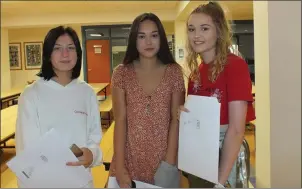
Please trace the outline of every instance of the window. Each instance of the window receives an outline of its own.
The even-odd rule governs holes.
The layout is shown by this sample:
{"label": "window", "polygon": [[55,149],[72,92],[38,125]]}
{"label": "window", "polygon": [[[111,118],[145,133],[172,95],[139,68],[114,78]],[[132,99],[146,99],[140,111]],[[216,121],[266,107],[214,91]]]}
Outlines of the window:
{"label": "window", "polygon": [[128,39],[113,39],[111,40],[112,48],[112,65],[113,71],[117,65],[121,64],[123,60],[125,55],[128,42]]}
{"label": "window", "polygon": [[109,36],[109,28],[87,28],[86,30],[85,28],[85,32],[86,38],[87,40],[96,39],[108,38]]}
{"label": "window", "polygon": [[128,38],[130,31],[130,26],[127,26],[123,27],[115,27],[111,28],[111,37],[124,37]]}

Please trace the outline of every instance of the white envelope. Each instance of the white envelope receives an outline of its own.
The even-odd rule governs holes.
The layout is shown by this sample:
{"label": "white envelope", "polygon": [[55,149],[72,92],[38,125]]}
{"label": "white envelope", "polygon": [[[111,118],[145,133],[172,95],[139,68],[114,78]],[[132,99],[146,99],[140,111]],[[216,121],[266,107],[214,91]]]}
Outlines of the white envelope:
{"label": "white envelope", "polygon": [[65,162],[72,161],[78,161],[78,160],[66,144],[63,145],[60,141],[61,136],[59,132],[54,129],[52,129],[40,138],[36,143],[29,147],[13,158],[7,163],[8,167],[14,172],[18,179],[20,183],[23,187],[38,188],[80,188],[85,187],[92,182],[92,178],[91,173],[82,166],[67,166]]}
{"label": "white envelope", "polygon": [[186,102],[184,106],[190,111],[189,113],[185,112],[181,112],[180,118],[179,133],[178,168],[186,172],[214,183],[218,183],[218,175],[219,153],[220,118],[220,104],[216,97],[207,97],[201,96],[189,95]]}
{"label": "white envelope", "polygon": [[[133,180],[135,182],[136,186],[136,188],[162,188],[160,187],[150,184],[139,181]],[[109,177],[108,184],[107,188],[120,188],[116,179],[116,177]]]}

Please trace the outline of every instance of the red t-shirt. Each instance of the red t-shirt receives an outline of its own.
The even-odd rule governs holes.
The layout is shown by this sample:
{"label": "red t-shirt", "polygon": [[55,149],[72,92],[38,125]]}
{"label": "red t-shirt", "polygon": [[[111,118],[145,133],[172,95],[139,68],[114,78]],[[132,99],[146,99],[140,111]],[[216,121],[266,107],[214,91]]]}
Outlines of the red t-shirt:
{"label": "red t-shirt", "polygon": [[241,58],[233,54],[229,54],[228,59],[223,71],[219,75],[213,84],[208,78],[209,70],[209,64],[200,64],[199,68],[201,81],[200,80],[201,85],[189,79],[188,88],[188,94],[190,95],[211,96],[215,96],[221,104],[221,108],[220,115],[221,113],[220,121],[220,125],[229,124],[228,109],[228,102],[238,100],[248,101],[248,109],[246,119],[246,123],[255,119],[255,112],[253,106],[252,83],[250,77],[247,63]]}

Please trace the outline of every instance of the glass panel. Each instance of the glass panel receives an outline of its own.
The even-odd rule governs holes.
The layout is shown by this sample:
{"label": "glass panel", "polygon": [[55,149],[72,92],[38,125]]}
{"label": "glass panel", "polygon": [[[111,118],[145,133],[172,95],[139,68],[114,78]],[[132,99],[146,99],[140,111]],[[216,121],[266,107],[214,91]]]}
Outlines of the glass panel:
{"label": "glass panel", "polygon": [[239,51],[243,54],[246,59],[254,60],[254,35],[239,35]]}
{"label": "glass panel", "polygon": [[122,27],[115,27],[111,28],[111,37],[126,37],[128,38],[130,30],[130,26],[126,26]]}
{"label": "glass panel", "polygon": [[254,31],[253,24],[236,24],[234,28],[235,28],[234,33],[239,33],[237,34],[242,33],[254,33]]}
{"label": "glass panel", "polygon": [[109,36],[109,28],[88,28],[86,29],[85,30],[86,39],[88,40],[91,39],[97,39],[108,38]]}
{"label": "glass panel", "polygon": [[123,60],[125,55],[128,42],[128,39],[113,39],[111,40],[112,46],[112,65],[113,71],[117,65],[121,64]]}
{"label": "glass panel", "polygon": [[233,32],[233,33],[237,34],[244,33],[254,33],[254,28],[253,23],[231,23],[230,25]]}
{"label": "glass panel", "polygon": [[245,59],[248,64],[251,78],[251,79],[255,84],[255,75],[254,58],[254,35],[239,35],[239,50],[243,55]]}

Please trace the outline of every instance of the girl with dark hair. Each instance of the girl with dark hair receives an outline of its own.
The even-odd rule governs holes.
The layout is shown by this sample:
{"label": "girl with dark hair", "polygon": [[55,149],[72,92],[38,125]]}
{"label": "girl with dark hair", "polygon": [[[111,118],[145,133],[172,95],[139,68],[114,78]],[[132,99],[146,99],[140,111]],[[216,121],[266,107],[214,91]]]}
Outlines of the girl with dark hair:
{"label": "girl with dark hair", "polygon": [[110,168],[110,175],[116,177],[120,187],[131,187],[131,180],[136,180],[164,187],[179,187],[179,172],[176,166],[177,159],[178,139],[178,126],[177,113],[178,107],[184,103],[185,90],[183,76],[181,68],[175,61],[170,51],[164,29],[161,22],[157,16],[151,13],[144,13],[135,18],[130,31],[129,42],[123,64],[119,65],[114,71],[112,77],[112,89],[113,111],[116,122],[114,134],[114,156]]}
{"label": "girl with dark hair", "polygon": [[[100,164],[102,160],[102,153],[99,146],[102,135],[100,128],[100,115],[98,107],[98,101],[93,89],[86,83],[77,79],[80,75],[82,54],[80,43],[76,33],[72,28],[60,26],[50,30],[44,40],[43,47],[43,61],[40,73],[38,74],[41,78],[25,88],[19,99],[16,129],[16,152],[17,154],[27,148],[50,129],[54,128],[65,136],[54,140],[62,140],[62,143],[70,145],[75,144],[80,147],[83,153],[78,162],[66,162],[67,166],[83,166],[90,169],[92,167]],[[92,183],[86,187],[93,187]],[[23,185],[19,182],[19,186]]]}
{"label": "girl with dark hair", "polygon": [[[211,2],[199,6],[191,13],[187,21],[187,34],[188,38],[187,49],[188,53],[187,60],[188,67],[191,73],[189,78],[188,89],[188,95],[212,96],[216,97],[221,104],[220,121],[220,139],[221,157],[219,165],[219,184],[214,187],[223,187],[228,182],[232,188],[236,188],[236,180],[237,176],[236,169],[236,161],[243,142],[246,123],[256,118],[253,107],[252,85],[249,74],[248,65],[242,58],[230,52],[232,41],[231,30],[221,6],[216,2]],[[188,173],[190,187],[199,188],[208,188],[212,186],[209,182]],[[182,105],[179,111],[189,112]],[[198,57],[202,60],[201,64],[198,63]]]}

